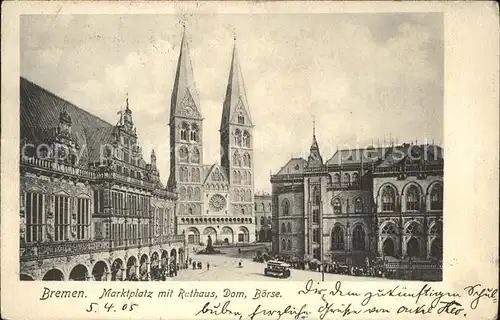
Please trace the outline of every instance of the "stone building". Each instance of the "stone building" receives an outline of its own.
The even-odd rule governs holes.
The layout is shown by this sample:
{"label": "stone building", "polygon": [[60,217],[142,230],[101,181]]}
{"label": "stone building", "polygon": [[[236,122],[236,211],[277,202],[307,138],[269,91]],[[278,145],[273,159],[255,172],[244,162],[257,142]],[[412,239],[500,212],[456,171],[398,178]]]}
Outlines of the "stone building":
{"label": "stone building", "polygon": [[184,34],[181,43],[179,57],[171,99],[170,120],[170,139],[171,153],[169,186],[179,191],[177,211],[178,232],[186,234],[188,246],[206,245],[209,235],[214,244],[223,243],[229,244],[255,242],[255,234],[253,162],[253,125],[235,44],[233,50],[220,127],[221,163],[204,164],[203,150],[204,144],[204,134],[202,110],[189,55],[188,40]]}
{"label": "stone building", "polygon": [[272,241],[272,196],[268,193],[265,192],[255,193],[255,215],[256,237],[258,242],[268,242]]}
{"label": "stone building", "polygon": [[26,79],[20,78],[20,279],[25,280],[104,280],[149,279],[152,275],[171,270],[179,262],[186,258],[184,236],[176,234],[175,205],[177,194],[162,185],[156,163],[156,156],[153,149],[149,164],[143,159],[141,147],[137,143],[137,132],[133,122],[131,109],[127,101],[118,124],[113,125],[60,98]]}
{"label": "stone building", "polygon": [[441,147],[433,145],[401,144],[384,147],[347,150],[337,150],[333,156],[325,162],[322,157],[314,132],[308,159],[292,158],[276,174],[271,175],[272,191],[272,228],[276,231],[273,235],[273,252],[303,258],[346,263],[363,264],[366,257],[393,257],[397,259],[405,259],[410,256],[414,259],[442,259],[443,175],[443,152]]}

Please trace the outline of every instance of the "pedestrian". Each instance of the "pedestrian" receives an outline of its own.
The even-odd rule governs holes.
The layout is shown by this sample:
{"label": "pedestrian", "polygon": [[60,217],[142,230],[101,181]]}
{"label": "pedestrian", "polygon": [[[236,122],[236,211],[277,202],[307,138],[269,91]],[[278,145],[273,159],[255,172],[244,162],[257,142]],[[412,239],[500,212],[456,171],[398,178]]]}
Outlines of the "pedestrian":
{"label": "pedestrian", "polygon": [[210,268],[210,264],[208,263],[207,263],[207,270],[208,272]]}

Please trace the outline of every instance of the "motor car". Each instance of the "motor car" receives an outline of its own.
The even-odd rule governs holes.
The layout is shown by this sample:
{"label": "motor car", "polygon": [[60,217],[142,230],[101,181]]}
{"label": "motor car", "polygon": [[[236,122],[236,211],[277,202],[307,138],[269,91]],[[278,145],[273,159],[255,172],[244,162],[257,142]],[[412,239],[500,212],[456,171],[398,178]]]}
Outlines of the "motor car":
{"label": "motor car", "polygon": [[286,278],[290,277],[291,274],[290,269],[290,265],[287,263],[280,261],[274,260],[266,262],[268,263],[264,271],[265,276],[271,276],[275,277]]}

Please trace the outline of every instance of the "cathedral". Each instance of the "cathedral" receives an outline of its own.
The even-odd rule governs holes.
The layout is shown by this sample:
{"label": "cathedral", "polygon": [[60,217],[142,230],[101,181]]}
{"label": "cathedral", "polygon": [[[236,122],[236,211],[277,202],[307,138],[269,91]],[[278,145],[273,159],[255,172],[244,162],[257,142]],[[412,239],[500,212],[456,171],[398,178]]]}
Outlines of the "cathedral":
{"label": "cathedral", "polygon": [[169,187],[177,190],[179,197],[177,205],[177,226],[179,234],[185,234],[188,245],[206,245],[209,237],[214,244],[248,243],[255,241],[253,161],[253,125],[235,45],[233,49],[226,92],[224,100],[219,131],[220,135],[221,154],[220,163],[204,164],[203,152],[204,134],[202,110],[189,55],[188,42],[184,33],[181,43],[179,56],[172,93],[169,124],[170,128],[170,176],[168,182]]}
{"label": "cathedral", "polygon": [[437,145],[405,143],[400,145],[375,146],[359,149],[337,150],[326,162],[322,156],[314,131],[308,158],[291,158],[276,174],[271,175],[272,193],[273,252],[279,254],[299,259],[362,265],[369,259],[381,258],[394,261],[442,261],[443,209],[443,149]]}

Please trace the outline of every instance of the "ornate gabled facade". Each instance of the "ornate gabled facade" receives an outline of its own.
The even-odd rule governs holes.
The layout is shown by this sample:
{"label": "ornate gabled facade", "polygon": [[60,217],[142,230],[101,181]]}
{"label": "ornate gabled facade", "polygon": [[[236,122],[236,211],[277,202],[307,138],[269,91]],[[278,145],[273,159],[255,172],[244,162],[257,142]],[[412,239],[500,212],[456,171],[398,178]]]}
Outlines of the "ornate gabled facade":
{"label": "ornate gabled facade", "polygon": [[127,99],[125,109],[120,111],[121,119],[117,125],[113,125],[60,98],[26,79],[20,79],[20,149],[20,276],[22,280],[124,280],[157,278],[185,259],[184,236],[176,234],[175,209],[176,194],[173,189],[167,189],[162,186],[156,164],[156,154],[152,151],[150,164],[144,161],[141,148],[137,143],[137,133]]}
{"label": "ornate gabled facade", "polygon": [[253,169],[253,125],[235,45],[233,51],[220,128],[221,159],[219,164],[203,165],[203,119],[189,54],[188,43],[185,33],[183,34],[171,101],[170,116],[170,132],[171,162],[170,175],[168,184],[180,191],[177,206],[178,233],[185,233],[188,245],[206,245],[209,235],[215,243],[246,243],[255,241]]}
{"label": "ornate gabled facade", "polygon": [[271,175],[273,207],[273,252],[308,259],[364,264],[366,257],[395,257],[401,261],[409,257],[422,260],[442,260],[443,175],[443,152],[440,146],[429,145],[404,144],[396,146],[350,150],[338,150],[324,165],[314,133],[309,159],[293,158],[276,174]]}

